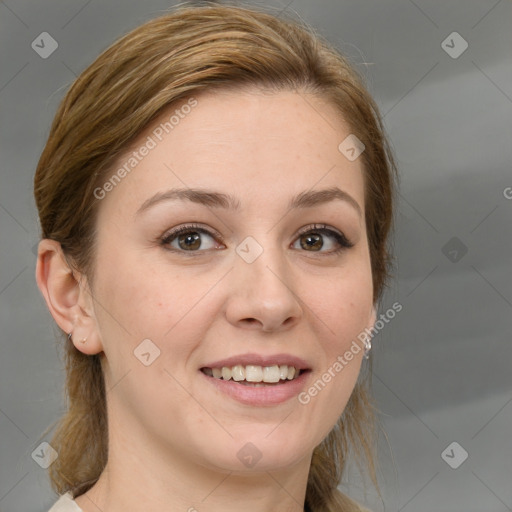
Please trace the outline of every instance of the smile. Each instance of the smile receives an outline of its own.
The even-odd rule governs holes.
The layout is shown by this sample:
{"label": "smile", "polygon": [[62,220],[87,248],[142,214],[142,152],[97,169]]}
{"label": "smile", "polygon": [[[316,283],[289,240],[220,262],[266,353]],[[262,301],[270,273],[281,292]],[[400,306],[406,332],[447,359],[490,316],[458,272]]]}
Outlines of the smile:
{"label": "smile", "polygon": [[[264,407],[281,404],[297,396],[305,387],[312,370],[297,370],[293,367],[288,367],[284,365],[265,367],[250,365],[244,366],[236,365],[232,367],[213,368],[203,367],[199,372],[209,385],[213,385],[215,390],[245,405]],[[281,378],[286,368],[286,378]]]}
{"label": "smile", "polygon": [[231,367],[211,368],[205,367],[200,370],[208,376],[227,381],[232,380],[239,383],[249,385],[255,385],[259,383],[274,384],[291,380],[299,377],[301,370],[292,366],[284,365],[261,366],[255,365],[236,365]]}

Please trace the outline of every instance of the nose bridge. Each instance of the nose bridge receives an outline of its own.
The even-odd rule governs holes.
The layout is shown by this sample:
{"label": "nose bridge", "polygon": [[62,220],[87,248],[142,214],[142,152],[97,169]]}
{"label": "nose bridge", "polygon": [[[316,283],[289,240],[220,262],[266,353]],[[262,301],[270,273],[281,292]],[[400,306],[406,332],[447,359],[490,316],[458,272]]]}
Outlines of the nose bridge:
{"label": "nose bridge", "polygon": [[286,285],[287,277],[289,274],[289,270],[287,262],[287,257],[284,251],[274,239],[271,234],[267,234],[267,236],[259,235],[260,244],[255,238],[249,236],[239,244],[236,250],[238,257],[235,266],[238,273],[246,275],[250,283],[257,286],[263,287],[269,292],[273,291],[278,292],[284,287],[290,294],[290,290]]}
{"label": "nose bridge", "polygon": [[255,319],[261,324],[264,330],[273,330],[285,323],[290,324],[290,318],[296,319],[301,316],[301,308],[292,283],[286,256],[281,248],[268,236],[260,243],[251,237],[247,237],[236,249],[237,254],[235,260],[232,276],[233,289],[228,307],[228,318],[232,323],[247,322],[253,323]]}

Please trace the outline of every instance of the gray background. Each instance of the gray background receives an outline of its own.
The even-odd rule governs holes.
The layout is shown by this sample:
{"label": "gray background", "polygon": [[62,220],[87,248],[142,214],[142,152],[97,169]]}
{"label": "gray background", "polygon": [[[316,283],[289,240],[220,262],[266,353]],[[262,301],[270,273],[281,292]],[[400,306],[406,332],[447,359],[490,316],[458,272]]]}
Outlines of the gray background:
{"label": "gray background", "polygon": [[[512,241],[512,129],[512,3],[507,0],[342,0],[294,0],[290,2],[268,1],[261,4],[296,13],[346,53],[367,78],[368,86],[381,108],[400,168],[401,186],[395,241],[397,259],[396,276],[382,303],[381,313],[397,300],[404,308],[374,339],[374,388],[384,429],[379,441],[380,461],[379,475],[384,499],[351,467],[340,487],[375,510],[494,512],[512,510],[512,350],[511,339],[512,293],[511,251]],[[44,471],[31,458],[43,430],[62,413],[63,373],[55,343],[55,328],[34,280],[34,246],[38,240],[37,214],[31,192],[34,171],[58,103],[72,80],[107,46],[125,32],[174,4],[166,1],[62,0],[31,1],[7,0],[0,3],[2,73],[0,80],[1,123],[0,196],[0,511],[46,511],[55,499]],[[56,51],[44,60],[30,46],[45,30],[59,43]],[[468,49],[454,59],[443,48],[450,45],[452,53],[461,51],[461,40],[446,38],[455,30],[468,42]],[[441,455],[453,441],[458,443],[453,450]],[[463,450],[469,455],[461,465]]]}

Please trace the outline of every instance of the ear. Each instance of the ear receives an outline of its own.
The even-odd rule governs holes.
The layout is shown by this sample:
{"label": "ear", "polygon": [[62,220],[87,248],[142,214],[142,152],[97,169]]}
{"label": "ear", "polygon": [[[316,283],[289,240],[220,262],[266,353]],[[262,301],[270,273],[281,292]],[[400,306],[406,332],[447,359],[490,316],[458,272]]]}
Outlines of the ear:
{"label": "ear", "polygon": [[103,346],[100,338],[93,306],[93,299],[86,278],[71,269],[66,260],[59,242],[49,239],[44,239],[39,242],[35,277],[39,288],[55,321],[62,330],[68,333],[72,333],[72,342],[77,349],[85,354],[92,355],[103,351]]}

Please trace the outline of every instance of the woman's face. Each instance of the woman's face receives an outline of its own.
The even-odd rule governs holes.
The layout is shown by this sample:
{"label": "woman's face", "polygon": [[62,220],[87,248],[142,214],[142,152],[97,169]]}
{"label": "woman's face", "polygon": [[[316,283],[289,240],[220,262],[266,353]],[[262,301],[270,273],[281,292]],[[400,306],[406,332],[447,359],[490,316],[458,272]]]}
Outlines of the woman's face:
{"label": "woman's face", "polygon": [[[134,453],[171,456],[173,460],[219,470],[252,471],[292,466],[309,455],[334,426],[349,399],[358,375],[363,354],[356,336],[373,324],[371,267],[364,218],[364,189],[361,157],[351,161],[337,148],[351,132],[331,106],[314,96],[292,92],[267,93],[250,90],[204,93],[167,111],[138,140],[107,177],[120,176],[96,194],[100,200],[93,294],[97,335],[103,345],[111,442],[135,447]],[[229,368],[242,361],[248,378],[258,378],[260,363],[288,364],[291,357],[300,358],[308,370],[299,379],[256,387],[214,379],[200,370],[232,357]],[[279,379],[287,372],[279,367]],[[342,245],[344,236],[352,247]],[[272,380],[274,371],[264,370]]]}

